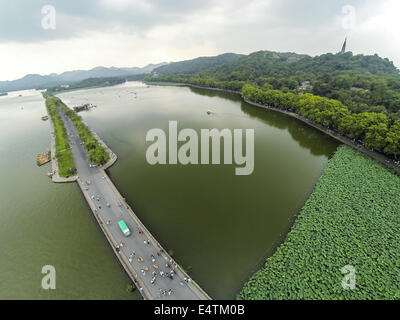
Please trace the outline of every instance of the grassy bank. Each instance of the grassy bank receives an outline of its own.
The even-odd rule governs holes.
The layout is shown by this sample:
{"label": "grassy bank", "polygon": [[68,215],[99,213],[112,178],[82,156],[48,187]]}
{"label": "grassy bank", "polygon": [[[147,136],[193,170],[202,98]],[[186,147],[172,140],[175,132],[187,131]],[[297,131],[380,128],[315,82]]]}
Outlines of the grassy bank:
{"label": "grassy bank", "polygon": [[110,158],[104,147],[102,147],[87,126],[82,122],[82,118],[74,111],[66,106],[59,98],[55,97],[52,99],[56,99],[57,103],[62,109],[67,116],[71,119],[74,125],[78,132],[79,136],[84,143],[84,148],[88,151],[89,155],[89,159],[88,160],[92,163],[99,165],[103,165],[108,162]]}
{"label": "grassy bank", "polygon": [[67,177],[75,174],[76,170],[75,164],[73,158],[66,131],[64,124],[59,114],[57,107],[57,98],[53,97],[47,97],[46,100],[46,107],[49,115],[50,115],[54,128],[55,139],[56,155],[58,166],[58,172],[61,177]]}
{"label": "grassy bank", "polygon": [[[346,146],[341,146],[329,162],[313,193],[306,203],[285,241],[266,262],[264,268],[253,275],[243,288],[237,298],[242,299],[400,299],[400,196],[400,178],[373,160]],[[340,270],[347,265],[354,266],[356,273],[356,290],[346,290],[342,289],[342,280],[345,275]]]}

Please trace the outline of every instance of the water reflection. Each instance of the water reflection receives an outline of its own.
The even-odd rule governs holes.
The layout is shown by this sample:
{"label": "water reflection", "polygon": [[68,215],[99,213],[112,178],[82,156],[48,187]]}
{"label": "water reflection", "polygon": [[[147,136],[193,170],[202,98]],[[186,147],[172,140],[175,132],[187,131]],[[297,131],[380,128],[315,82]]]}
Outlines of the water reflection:
{"label": "water reflection", "polygon": [[[298,142],[301,147],[310,151],[312,155],[319,156],[329,156],[333,147],[334,147],[340,144],[316,129],[309,126],[301,121],[280,113],[260,108],[249,104],[243,101],[243,100],[240,96],[230,93],[189,87],[191,92],[209,97],[216,97],[227,100],[240,102],[241,109],[244,113],[252,118],[260,120],[273,127],[288,131],[293,139]],[[321,141],[321,136],[326,138],[323,143],[315,143]]]}
{"label": "water reflection", "polygon": [[[318,130],[309,126],[301,121],[284,114],[269,110],[259,108],[242,101],[241,104],[241,110],[252,117],[259,119],[272,126],[284,130],[288,130],[292,138],[302,147],[310,151],[312,155],[319,156],[329,156],[333,147],[340,144],[328,136],[325,135]],[[324,139],[323,143],[320,143],[320,139]]]}

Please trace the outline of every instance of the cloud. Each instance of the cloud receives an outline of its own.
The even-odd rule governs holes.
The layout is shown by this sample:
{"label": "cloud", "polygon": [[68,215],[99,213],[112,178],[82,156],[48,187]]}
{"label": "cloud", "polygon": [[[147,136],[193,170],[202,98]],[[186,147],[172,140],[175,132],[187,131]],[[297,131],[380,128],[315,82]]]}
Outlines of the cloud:
{"label": "cloud", "polygon": [[[349,36],[348,49],[356,53],[372,54],[377,53],[392,60],[400,67],[400,43],[396,34],[400,26],[396,13],[400,10],[398,0],[305,0],[301,1],[293,0],[210,0],[198,1],[176,0],[82,0],[78,2],[57,0],[0,0],[0,67],[2,80],[20,77],[28,73],[48,73],[76,69],[88,69],[98,65],[111,66],[141,66],[145,64],[194,58],[199,56],[212,55],[228,52],[247,53],[259,50],[289,51],[313,55],[339,51],[345,36]],[[41,26],[42,15],[41,10],[44,5],[53,5],[56,10],[56,30],[44,30]],[[346,4],[355,8],[355,24],[353,29],[344,29],[342,9]]]}
{"label": "cloud", "polygon": [[[0,31],[0,42],[10,41],[15,42],[30,42],[79,37],[83,37],[93,32],[110,32],[121,31],[133,33],[139,33],[160,25],[170,25],[183,20],[190,12],[206,9],[212,6],[213,1],[169,1],[155,0],[151,1],[143,0],[83,0],[78,3],[74,1],[54,0],[17,0],[13,1],[5,0],[0,0],[0,20],[2,27]],[[57,26],[56,30],[43,30],[41,22],[44,16],[41,11],[46,4],[55,7]]]}

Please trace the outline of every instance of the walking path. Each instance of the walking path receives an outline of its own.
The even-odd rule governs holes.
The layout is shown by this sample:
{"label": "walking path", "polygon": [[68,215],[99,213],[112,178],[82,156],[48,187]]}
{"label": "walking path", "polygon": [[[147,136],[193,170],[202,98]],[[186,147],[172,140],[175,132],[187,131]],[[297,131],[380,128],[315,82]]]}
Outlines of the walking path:
{"label": "walking path", "polygon": [[[118,191],[102,167],[90,167],[88,161],[88,155],[71,120],[59,109],[60,115],[64,123],[68,136],[78,174],[76,180],[96,219],[120,262],[145,299],[155,299],[206,300],[211,299],[201,287],[187,275],[183,269],[177,264],[173,260],[141,222]],[[122,233],[118,225],[119,220],[124,220],[132,234],[127,237]],[[110,155],[110,160],[105,166],[106,168],[116,161],[116,155],[96,136],[102,145],[106,148]],[[169,276],[173,270],[173,277]]]}

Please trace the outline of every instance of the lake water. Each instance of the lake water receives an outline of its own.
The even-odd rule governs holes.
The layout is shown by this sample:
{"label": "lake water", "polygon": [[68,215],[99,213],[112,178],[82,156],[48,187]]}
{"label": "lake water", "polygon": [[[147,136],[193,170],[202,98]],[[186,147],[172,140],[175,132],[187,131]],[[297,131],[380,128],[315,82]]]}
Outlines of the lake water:
{"label": "lake water", "polygon": [[[46,113],[43,99],[39,91],[10,92],[9,96],[0,97],[0,165],[2,169],[0,181],[0,299],[140,299],[139,293],[130,294],[126,293],[126,286],[130,281],[113,255],[112,251],[96,223],[77,185],[73,184],[55,184],[46,176],[50,168],[50,163],[39,168],[36,164],[36,154],[47,151],[50,144],[50,124],[39,119]],[[41,281],[44,276],[41,272],[44,265],[53,265],[56,270],[56,290],[42,290]]]}
{"label": "lake water", "polygon": [[[137,82],[129,82],[118,86],[67,92],[58,96],[71,107],[85,103],[93,103],[97,108],[80,114],[113,150],[120,158],[109,171],[111,178],[142,221],[164,247],[174,252],[174,257],[213,298],[233,299],[252,273],[258,269],[284,238],[300,209],[311,192],[329,158],[338,146],[337,142],[300,122],[284,115],[250,106],[235,95],[183,87],[146,86]],[[39,120],[45,113],[44,101],[37,91],[24,91],[22,98],[15,93],[6,97],[0,97],[0,148],[3,171],[0,185],[0,298],[123,299],[138,298],[137,294],[126,294],[125,288],[128,281],[91,214],[76,184],[53,184],[46,175],[49,165],[38,168],[35,163],[35,155],[49,147],[49,123]],[[235,176],[235,165],[148,165],[145,155],[150,143],[145,141],[146,132],[154,127],[167,130],[169,120],[178,120],[178,129],[191,128],[196,130],[218,128],[255,129],[255,170],[250,176]],[[44,264],[55,265],[57,272],[57,289],[51,292],[40,289],[41,269]]]}

